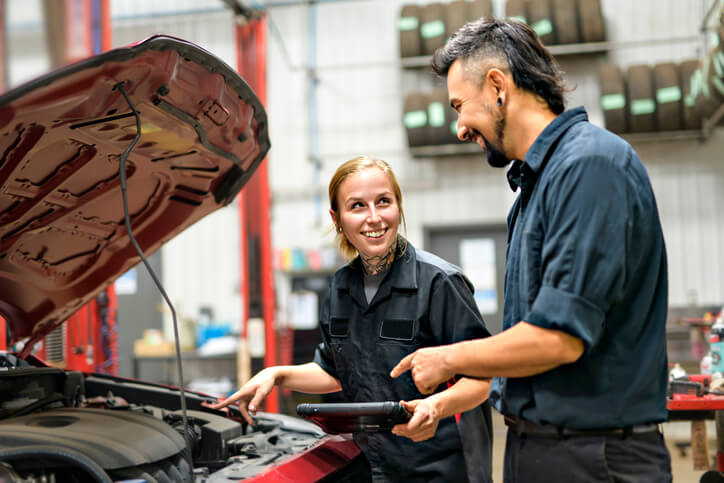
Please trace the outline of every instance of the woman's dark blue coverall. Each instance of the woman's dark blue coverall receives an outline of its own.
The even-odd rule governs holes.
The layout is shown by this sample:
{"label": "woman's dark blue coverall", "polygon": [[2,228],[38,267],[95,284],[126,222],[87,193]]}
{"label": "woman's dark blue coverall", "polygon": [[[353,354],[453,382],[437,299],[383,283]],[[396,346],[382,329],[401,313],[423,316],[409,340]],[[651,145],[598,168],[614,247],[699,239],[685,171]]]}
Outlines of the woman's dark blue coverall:
{"label": "woman's dark blue coverall", "polygon": [[[417,250],[408,242],[401,241],[397,256],[371,302],[367,303],[363,282],[363,270],[359,257],[336,272],[323,304],[320,319],[322,342],[316,350],[314,361],[340,381],[346,402],[408,401],[427,397],[418,391],[408,371],[394,380],[390,376],[390,371],[403,357],[419,348],[440,345],[489,336],[473,297],[473,288],[459,268],[425,251]],[[487,402],[462,414],[458,423],[454,416],[442,419],[433,438],[418,443],[388,432],[354,434],[354,439],[369,460],[374,481],[405,481],[487,482],[491,480],[492,434],[490,408]],[[443,391],[447,386],[443,384],[435,392]]]}

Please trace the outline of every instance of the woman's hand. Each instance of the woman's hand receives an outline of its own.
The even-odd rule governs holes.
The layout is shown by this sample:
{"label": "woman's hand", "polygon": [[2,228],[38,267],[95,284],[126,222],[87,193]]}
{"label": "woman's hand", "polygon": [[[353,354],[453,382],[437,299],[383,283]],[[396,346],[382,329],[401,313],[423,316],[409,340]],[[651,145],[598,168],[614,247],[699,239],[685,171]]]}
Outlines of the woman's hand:
{"label": "woman's hand", "polygon": [[407,423],[395,425],[392,429],[393,434],[406,437],[416,442],[424,441],[433,437],[436,431],[441,417],[441,413],[436,406],[434,397],[430,397],[424,399],[409,401],[410,402],[401,401],[401,404],[409,411],[413,413],[411,418]]}
{"label": "woman's hand", "polygon": [[249,413],[255,414],[258,406],[272,390],[276,383],[277,376],[275,367],[271,367],[262,370],[253,377],[236,392],[232,395],[220,402],[211,406],[214,409],[221,409],[239,400],[239,408],[244,418],[249,424],[253,425],[253,421]]}

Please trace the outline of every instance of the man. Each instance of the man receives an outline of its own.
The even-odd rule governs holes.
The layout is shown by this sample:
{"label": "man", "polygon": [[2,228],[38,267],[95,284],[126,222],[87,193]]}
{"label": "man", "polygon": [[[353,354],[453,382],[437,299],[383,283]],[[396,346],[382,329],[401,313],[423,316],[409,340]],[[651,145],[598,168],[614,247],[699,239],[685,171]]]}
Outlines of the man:
{"label": "man", "polygon": [[630,146],[614,134],[589,124],[583,107],[565,111],[562,74],[531,28],[520,22],[482,19],[466,24],[431,59],[434,71],[446,78],[450,102],[458,114],[458,138],[479,143],[492,167],[503,167],[513,162],[507,176],[512,189],[521,191],[508,216],[509,242],[506,263],[503,332],[492,337],[419,350],[401,360],[391,373],[394,378],[409,369],[420,392],[428,393],[455,375],[484,378],[495,377],[490,398],[504,416],[508,429],[504,473],[505,482],[616,481],[654,482],[671,481],[670,458],[657,424],[667,419],[665,395],[667,376],[665,325],[667,306],[667,272],[665,248],[656,204],[646,170]]}

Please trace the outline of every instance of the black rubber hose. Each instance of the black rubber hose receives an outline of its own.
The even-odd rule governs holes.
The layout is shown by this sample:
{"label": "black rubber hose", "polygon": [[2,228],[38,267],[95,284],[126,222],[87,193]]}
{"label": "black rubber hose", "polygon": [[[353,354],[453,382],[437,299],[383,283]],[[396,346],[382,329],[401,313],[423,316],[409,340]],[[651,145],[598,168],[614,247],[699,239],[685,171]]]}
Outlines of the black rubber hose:
{"label": "black rubber hose", "polygon": [[95,462],[86,456],[76,451],[65,448],[61,448],[45,445],[31,445],[29,446],[22,446],[9,449],[0,449],[0,461],[7,461],[22,458],[47,458],[59,460],[72,464],[81,468],[93,477],[94,481],[101,483],[114,483],[103,469]]}

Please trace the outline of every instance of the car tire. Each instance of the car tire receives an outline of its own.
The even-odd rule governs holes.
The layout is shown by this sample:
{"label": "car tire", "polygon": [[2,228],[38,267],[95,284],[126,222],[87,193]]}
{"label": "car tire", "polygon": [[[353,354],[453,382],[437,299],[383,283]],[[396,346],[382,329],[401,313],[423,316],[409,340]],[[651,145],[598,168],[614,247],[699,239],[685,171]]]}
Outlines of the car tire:
{"label": "car tire", "polygon": [[445,89],[436,89],[427,96],[427,117],[428,121],[427,144],[436,145],[448,144],[450,140],[448,121],[450,117],[448,113],[449,107],[447,92]]}
{"label": "car tire", "polygon": [[531,27],[538,35],[541,41],[545,45],[556,44],[555,32],[551,10],[550,0],[538,0],[533,2],[528,3],[528,21]]}
{"label": "car tire", "polygon": [[420,93],[412,93],[405,97],[403,113],[403,122],[407,135],[409,147],[422,146],[428,144],[426,139],[428,134],[427,129],[428,124],[427,117],[427,95]]}
{"label": "car tire", "polygon": [[527,1],[523,0],[507,0],[505,7],[505,15],[507,18],[511,18],[519,20],[525,23],[528,23]]}
{"label": "car tire", "polygon": [[471,3],[465,0],[454,0],[447,5],[446,14],[446,23],[449,34],[451,36],[456,32],[469,20],[470,16],[469,10]]}
{"label": "car tire", "polygon": [[701,129],[702,125],[701,107],[702,93],[699,91],[702,73],[700,60],[695,59],[681,62],[679,66],[682,90],[682,120],[684,129],[691,130]]}
{"label": "car tire", "polygon": [[436,2],[425,5],[422,9],[420,28],[420,33],[422,41],[422,55],[432,55],[436,49],[443,46],[447,39],[446,14],[446,9],[444,4]]}
{"label": "car tire", "polygon": [[633,65],[628,68],[627,73],[627,84],[628,96],[627,100],[628,116],[628,124],[630,132],[635,133],[656,131],[656,104],[654,96],[652,71],[649,65]]}
{"label": "car tire", "polygon": [[421,7],[417,5],[404,5],[401,9],[398,21],[398,25],[400,48],[400,57],[411,57],[420,56],[422,51],[421,47],[420,26]]}
{"label": "car tire", "polygon": [[556,34],[556,39],[558,44],[574,44],[580,42],[579,23],[578,19],[577,4],[576,0],[552,0],[552,13],[554,21],[554,26]]}
{"label": "car tire", "polygon": [[682,126],[682,92],[678,66],[673,63],[667,62],[654,65],[653,72],[654,92],[656,100],[656,122],[657,126],[660,131],[669,131],[680,130]]}
{"label": "car tire", "polygon": [[612,132],[620,134],[627,132],[628,128],[627,123],[627,106],[626,85],[621,70],[617,65],[611,64],[607,64],[599,67],[599,83],[601,90],[600,104],[604,115],[605,127]]}
{"label": "car tire", "polygon": [[601,0],[578,0],[578,9],[580,21],[580,26],[581,42],[602,42],[606,40],[604,19],[602,13]]}
{"label": "car tire", "polygon": [[708,78],[707,80],[711,94],[717,99],[719,103],[724,103],[724,50],[720,47],[713,50],[709,55],[707,60],[709,65],[708,72]]}

